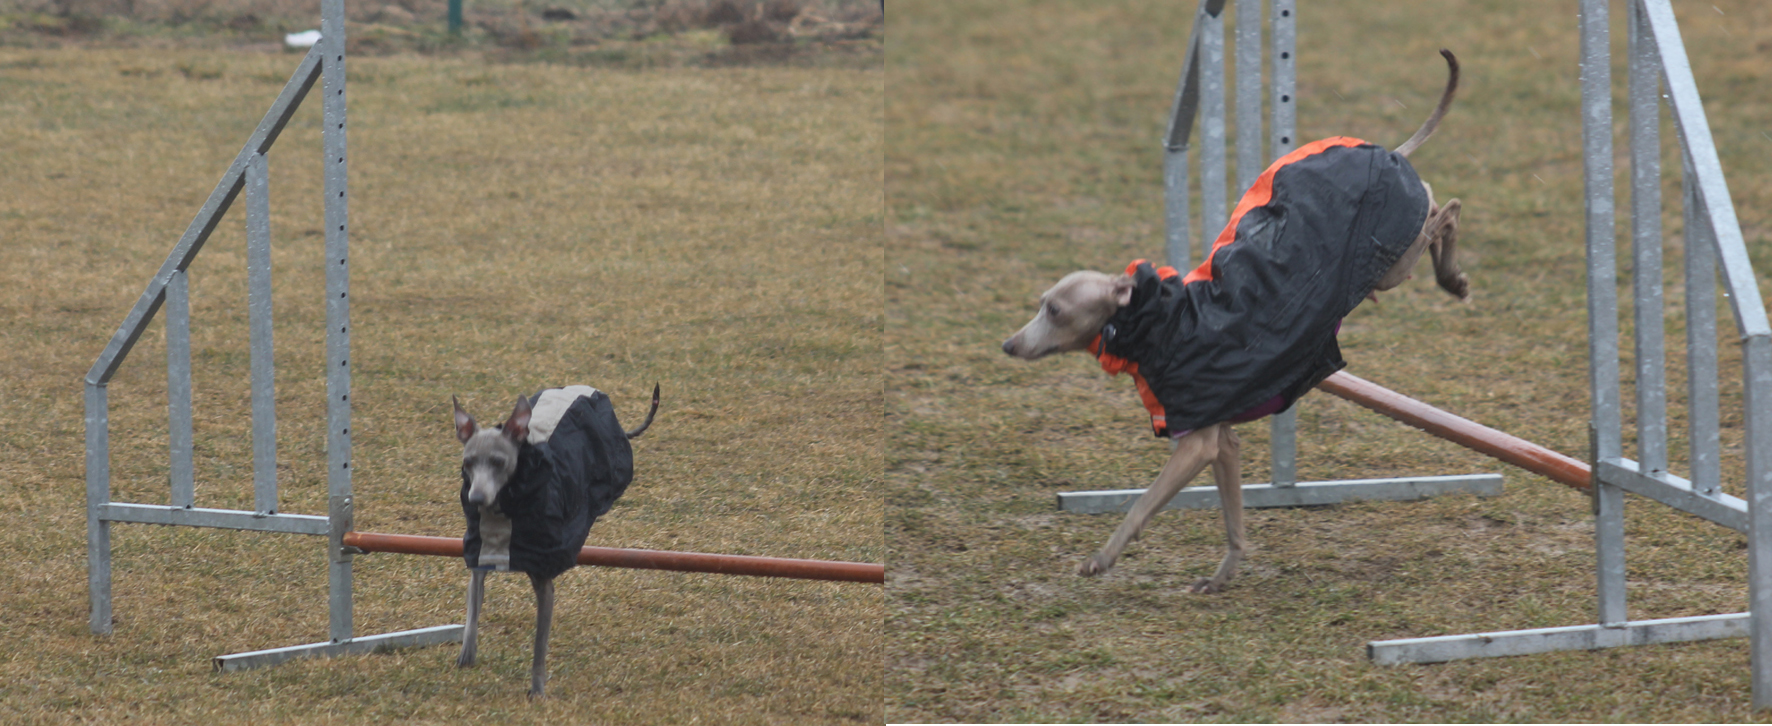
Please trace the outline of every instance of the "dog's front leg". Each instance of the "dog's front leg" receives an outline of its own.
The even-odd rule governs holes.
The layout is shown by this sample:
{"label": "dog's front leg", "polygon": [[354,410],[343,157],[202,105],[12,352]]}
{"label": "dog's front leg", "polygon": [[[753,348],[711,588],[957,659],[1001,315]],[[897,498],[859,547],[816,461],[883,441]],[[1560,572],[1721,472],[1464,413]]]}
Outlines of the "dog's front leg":
{"label": "dog's front leg", "polygon": [[546,663],[548,642],[554,605],[554,584],[552,578],[541,578],[531,574],[530,579],[536,596],[537,616],[532,667],[532,684],[528,695],[532,699],[543,698],[547,678]]}
{"label": "dog's front leg", "polygon": [[1182,488],[1205,469],[1216,457],[1219,446],[1219,431],[1222,425],[1213,425],[1192,432],[1178,440],[1176,447],[1151,487],[1140,496],[1103,548],[1080,565],[1078,574],[1085,577],[1103,574],[1111,568],[1126,546],[1134,540],[1155,514]]}
{"label": "dog's front leg", "polygon": [[1217,456],[1212,464],[1214,478],[1220,497],[1222,515],[1227,537],[1227,552],[1213,577],[1198,579],[1190,588],[1192,593],[1205,594],[1220,592],[1233,577],[1247,550],[1244,528],[1240,473],[1240,439],[1229,424],[1222,425]]}
{"label": "dog's front leg", "polygon": [[467,602],[467,620],[463,635],[462,649],[458,658],[458,667],[467,667],[473,665],[475,661],[477,642],[477,624],[484,593],[485,570],[473,569],[471,573]]}

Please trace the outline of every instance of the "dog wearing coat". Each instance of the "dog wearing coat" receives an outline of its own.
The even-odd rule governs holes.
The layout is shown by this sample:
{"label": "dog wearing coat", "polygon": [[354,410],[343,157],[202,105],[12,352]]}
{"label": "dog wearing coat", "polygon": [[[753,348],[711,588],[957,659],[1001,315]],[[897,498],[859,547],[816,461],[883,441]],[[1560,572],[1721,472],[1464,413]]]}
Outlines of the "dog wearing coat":
{"label": "dog wearing coat", "polygon": [[1431,187],[1419,178],[1406,157],[1432,135],[1455,96],[1459,72],[1454,54],[1442,49],[1450,77],[1437,107],[1419,130],[1393,152],[1348,136],[1309,143],[1272,163],[1240,201],[1204,263],[1185,275],[1138,260],[1117,276],[1089,271],[1072,272],[1043,294],[1036,317],[1002,344],[1005,354],[1028,361],[1068,351],[1089,351],[1108,373],[1132,376],[1157,436],[1175,440],[1172,456],[1105,545],[1077,568],[1083,577],[1104,574],[1155,515],[1183,486],[1210,466],[1220,497],[1228,550],[1215,573],[1192,584],[1193,593],[1220,592],[1234,575],[1247,550],[1241,511],[1240,441],[1230,425],[1278,413],[1345,364],[1335,341],[1341,319],[1363,300],[1404,282],[1424,250],[1431,254],[1438,285],[1459,299],[1469,300],[1469,281],[1455,260],[1459,200],[1435,204]]}
{"label": "dog wearing coat", "polygon": [[546,655],[554,602],[554,578],[573,566],[595,520],[607,512],[634,478],[630,440],[639,436],[651,425],[660,401],[656,384],[646,422],[632,431],[622,431],[606,394],[588,386],[545,389],[529,399],[520,396],[509,418],[501,425],[482,429],[455,400],[453,417],[458,439],[463,443],[461,502],[467,522],[463,556],[471,573],[463,645],[457,664],[463,668],[475,662],[478,621],[486,574],[491,571],[525,572],[536,595],[537,618],[529,697],[543,698],[547,676]]}

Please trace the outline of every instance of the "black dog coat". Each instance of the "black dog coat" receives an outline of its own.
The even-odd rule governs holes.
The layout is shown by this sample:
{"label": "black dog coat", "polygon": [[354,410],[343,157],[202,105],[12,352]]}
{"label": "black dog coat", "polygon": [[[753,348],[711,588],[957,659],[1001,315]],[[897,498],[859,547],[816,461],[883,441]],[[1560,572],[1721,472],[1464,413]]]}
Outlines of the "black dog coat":
{"label": "black dog coat", "polygon": [[532,411],[527,439],[520,445],[516,470],[497,494],[492,511],[482,512],[482,507],[468,503],[468,482],[464,471],[461,501],[467,522],[463,555],[468,568],[523,572],[549,579],[574,566],[594,521],[608,511],[633,479],[632,447],[614,414],[608,395],[587,386],[574,386],[562,389],[545,389],[531,399]]}
{"label": "black dog coat", "polygon": [[1344,365],[1336,340],[1340,320],[1353,310],[1416,239],[1429,211],[1430,199],[1405,157],[1357,139],[1336,137],[1308,144],[1272,164],[1240,201],[1205,262],[1182,278],[1171,268],[1135,261],[1126,271],[1135,278],[1131,302],[1112,317],[1089,348],[1107,372],[1132,374],[1157,436],[1176,435],[1217,423],[1279,412]]}

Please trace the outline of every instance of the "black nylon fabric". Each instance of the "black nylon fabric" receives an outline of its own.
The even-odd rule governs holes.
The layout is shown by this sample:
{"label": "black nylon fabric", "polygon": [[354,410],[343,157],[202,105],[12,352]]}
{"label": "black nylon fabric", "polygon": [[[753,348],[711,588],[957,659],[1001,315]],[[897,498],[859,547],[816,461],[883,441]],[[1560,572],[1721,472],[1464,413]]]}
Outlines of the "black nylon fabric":
{"label": "black nylon fabric", "polygon": [[[523,443],[520,448],[517,469],[495,498],[495,507],[512,521],[509,569],[551,579],[573,566],[595,520],[607,512],[633,479],[632,448],[614,413],[608,396],[600,391],[591,396],[578,398],[570,405],[548,440],[540,444]],[[468,485],[465,474],[460,497],[468,525],[464,540],[464,558],[469,569],[478,567],[480,547],[480,507],[468,503]]]}
{"label": "black nylon fabric", "polygon": [[1217,250],[1212,257],[1211,279],[1184,284],[1180,276],[1163,281],[1147,263],[1137,267],[1132,302],[1111,318],[1101,334],[1104,352],[1136,362],[1140,373],[1165,410],[1166,428],[1158,436],[1223,422],[1280,395],[1287,406],[1344,365],[1335,337],[1336,325],[1364,298],[1419,234],[1428,212],[1428,196],[1406,158],[1374,145],[1332,147],[1281,166],[1273,176],[1271,201],[1246,212],[1238,222],[1234,241]]}

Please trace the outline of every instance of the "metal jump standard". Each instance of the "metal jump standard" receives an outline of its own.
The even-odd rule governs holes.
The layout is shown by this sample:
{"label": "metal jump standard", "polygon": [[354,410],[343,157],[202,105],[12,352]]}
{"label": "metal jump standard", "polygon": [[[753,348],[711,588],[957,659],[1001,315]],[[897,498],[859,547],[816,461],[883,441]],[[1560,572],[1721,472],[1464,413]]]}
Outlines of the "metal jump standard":
{"label": "metal jump standard", "polygon": [[[1580,22],[1591,403],[1591,456],[1586,463],[1489,429],[1342,372],[1329,377],[1318,388],[1426,431],[1591,494],[1596,517],[1597,623],[1587,625],[1371,642],[1367,654],[1377,664],[1400,664],[1749,636],[1754,708],[1772,706],[1772,333],[1670,0],[1626,0],[1633,272],[1636,460],[1624,456],[1616,266],[1609,0],[1580,0]],[[1633,621],[1626,614],[1623,503],[1627,491],[1748,535],[1749,613]],[[1223,24],[1224,0],[1201,0],[1165,145],[1167,252],[1171,265],[1191,263],[1187,163],[1188,139],[1196,108],[1202,108],[1201,217],[1208,233],[1226,224]],[[1663,100],[1673,120],[1681,157],[1687,374],[1688,480],[1669,471],[1662,275],[1660,113]],[[1499,494],[1499,474],[1489,483],[1462,477],[1295,484],[1294,420],[1289,416],[1274,421],[1274,484],[1250,485],[1249,506],[1315,504],[1354,498],[1412,499],[1427,495],[1434,479],[1445,479],[1449,489]],[[1746,500],[1721,492],[1716,298],[1720,278],[1742,346]],[[1238,187],[1247,189],[1260,172],[1261,0],[1237,0]],[[1273,41],[1270,90],[1272,159],[1290,151],[1293,145],[1295,0],[1269,0],[1268,20]],[[1069,511],[1120,511],[1143,490],[1059,494],[1060,508]],[[1184,489],[1171,506],[1218,506],[1211,488]]]}
{"label": "metal jump standard", "polygon": [[[90,630],[102,636],[112,633],[110,525],[118,522],[233,529],[324,536],[328,539],[329,639],[318,643],[219,656],[212,661],[218,671],[274,665],[294,658],[364,653],[391,648],[460,642],[463,626],[455,624],[366,636],[353,634],[353,556],[371,551],[461,557],[461,539],[352,532],[348,187],[344,0],[321,0],[321,41],[311,48],[85,377],[85,414]],[[317,82],[321,91],[324,159],[328,513],[322,516],[278,512],[272,324],[268,151]],[[193,430],[188,283],[185,271],[242,191],[246,196],[254,501],[252,511],[194,507]],[[117,503],[111,500],[107,385],[161,307],[165,308],[169,411],[170,504]],[[885,567],[876,564],[586,547],[578,558],[579,564],[776,577],[882,583]]]}

